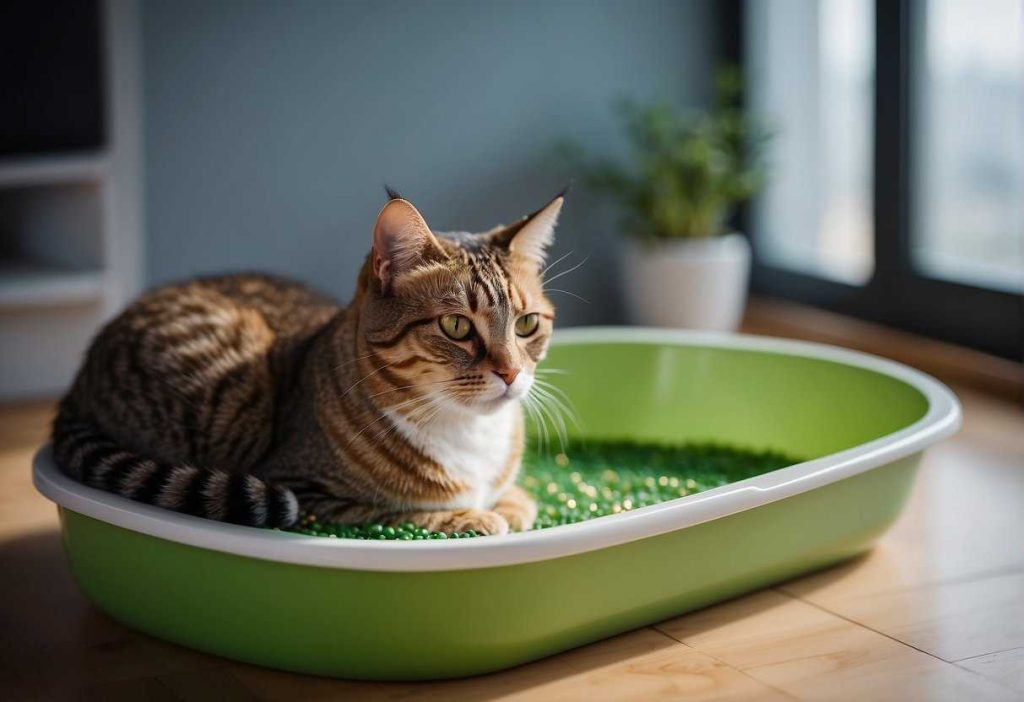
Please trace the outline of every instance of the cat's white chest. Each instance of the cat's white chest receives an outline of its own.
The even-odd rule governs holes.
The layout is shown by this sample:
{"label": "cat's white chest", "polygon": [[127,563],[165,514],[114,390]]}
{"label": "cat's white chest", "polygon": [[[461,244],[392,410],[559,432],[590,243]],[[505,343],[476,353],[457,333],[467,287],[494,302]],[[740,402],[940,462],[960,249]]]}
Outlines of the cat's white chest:
{"label": "cat's white chest", "polygon": [[492,414],[484,415],[459,414],[439,419],[423,427],[412,424],[400,416],[392,418],[402,436],[427,456],[443,467],[452,477],[468,486],[468,490],[444,504],[426,505],[421,507],[436,509],[489,508],[497,496],[492,482],[506,469],[512,448],[512,439],[515,434],[518,407],[511,403]]}

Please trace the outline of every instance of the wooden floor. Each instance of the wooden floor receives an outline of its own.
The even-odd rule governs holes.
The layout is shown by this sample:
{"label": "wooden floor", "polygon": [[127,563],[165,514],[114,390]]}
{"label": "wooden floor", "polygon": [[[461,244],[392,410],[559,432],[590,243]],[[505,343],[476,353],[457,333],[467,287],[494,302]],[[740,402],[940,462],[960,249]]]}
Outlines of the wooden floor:
{"label": "wooden floor", "polygon": [[965,430],[928,454],[908,511],[872,553],[851,563],[726,603],[503,673],[468,680],[428,684],[369,684],[310,678],[257,668],[186,650],[129,631],[92,609],[74,587],[61,551],[54,507],[34,492],[29,479],[30,455],[43,438],[51,406],[41,404],[0,409],[0,699],[49,698],[144,699],[404,699],[732,699],[977,700],[1024,699],[1024,416],[1017,407],[984,396],[960,392],[966,411]]}

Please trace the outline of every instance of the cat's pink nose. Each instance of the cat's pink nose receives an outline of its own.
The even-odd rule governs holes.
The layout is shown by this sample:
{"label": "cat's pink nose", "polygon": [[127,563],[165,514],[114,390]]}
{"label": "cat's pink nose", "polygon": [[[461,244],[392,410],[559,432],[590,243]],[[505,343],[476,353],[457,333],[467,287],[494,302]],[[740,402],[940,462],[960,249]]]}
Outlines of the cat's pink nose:
{"label": "cat's pink nose", "polygon": [[513,383],[520,372],[520,369],[513,368],[509,369],[494,370],[493,372],[497,375],[509,386]]}

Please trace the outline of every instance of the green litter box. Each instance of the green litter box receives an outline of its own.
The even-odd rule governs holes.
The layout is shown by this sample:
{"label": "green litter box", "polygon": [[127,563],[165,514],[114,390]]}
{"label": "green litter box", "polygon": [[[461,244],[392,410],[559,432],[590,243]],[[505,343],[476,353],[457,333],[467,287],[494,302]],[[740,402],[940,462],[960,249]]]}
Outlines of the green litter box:
{"label": "green litter box", "polygon": [[552,379],[572,400],[580,419],[579,436],[670,444],[713,442],[807,457],[805,462],[687,497],[581,523],[508,536],[450,541],[388,542],[329,539],[215,523],[140,504],[78,484],[59,473],[46,446],[36,456],[33,476],[38,490],[59,505],[66,552],[79,585],[96,606],[130,627],[183,645],[246,662],[317,675],[380,680],[453,678],[500,670],[654,622],[832,564],[865,551],[896,519],[908,496],[923,449],[956,431],[960,422],[959,404],[948,388],[911,368],[866,355],[824,346],[766,338],[633,328],[591,328],[560,331],[544,365],[566,371]]}

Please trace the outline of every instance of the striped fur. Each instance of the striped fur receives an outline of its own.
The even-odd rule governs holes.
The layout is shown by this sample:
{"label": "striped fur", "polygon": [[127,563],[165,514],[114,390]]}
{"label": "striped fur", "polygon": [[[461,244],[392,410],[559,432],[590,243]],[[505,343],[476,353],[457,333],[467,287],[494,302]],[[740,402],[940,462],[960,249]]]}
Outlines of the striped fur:
{"label": "striped fur", "polygon": [[[66,473],[90,486],[191,515],[246,525],[286,527],[303,511],[337,522],[411,522],[430,528],[498,533],[530,527],[536,511],[529,497],[515,486],[523,444],[523,416],[518,402],[528,392],[551,333],[555,311],[543,292],[541,266],[562,201],[561,197],[522,221],[481,234],[434,234],[412,205],[394,194],[377,219],[372,249],[362,268],[353,301],[346,309],[296,283],[261,275],[236,275],[202,279],[156,289],[141,297],[97,335],[72,388],[62,402],[53,433],[56,459]],[[472,333],[461,341],[447,337],[438,321],[450,313],[467,317]],[[537,314],[538,328],[525,337],[515,334],[516,319]]]}
{"label": "striped fur", "polygon": [[250,474],[238,473],[233,475],[224,471],[181,464],[159,462],[119,448],[115,442],[95,430],[90,423],[68,420],[63,413],[54,426],[55,458],[72,477],[89,486],[186,514],[253,526],[281,527],[293,524],[297,520],[298,506],[295,496],[286,488],[266,483]]}

